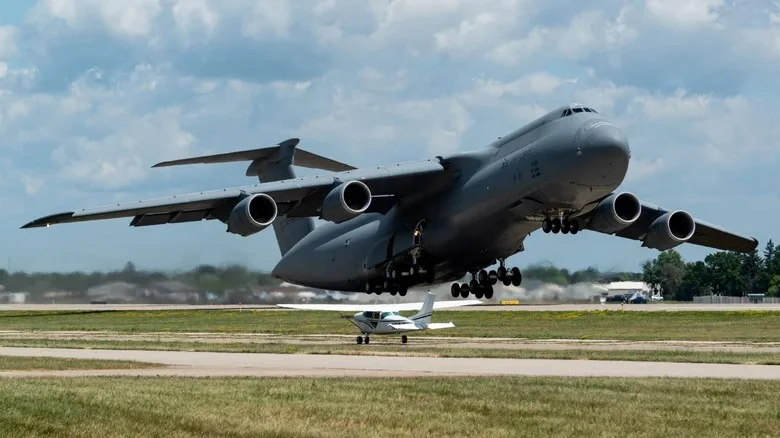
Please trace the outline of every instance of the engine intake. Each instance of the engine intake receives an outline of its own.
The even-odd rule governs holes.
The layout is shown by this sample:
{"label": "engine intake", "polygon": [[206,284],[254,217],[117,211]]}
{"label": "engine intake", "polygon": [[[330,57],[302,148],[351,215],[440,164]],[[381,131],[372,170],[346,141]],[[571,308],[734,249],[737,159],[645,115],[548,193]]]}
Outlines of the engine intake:
{"label": "engine intake", "polygon": [[321,210],[321,218],[328,221],[336,223],[344,222],[361,214],[367,210],[370,205],[372,195],[370,189],[361,181],[355,180],[343,183],[334,188],[324,199]]}
{"label": "engine intake", "polygon": [[669,249],[673,248],[689,240],[693,235],[695,231],[695,221],[689,213],[681,210],[672,212],[668,212],[656,219],[649,227],[643,242],[643,246],[663,251]]}
{"label": "engine intake", "polygon": [[278,213],[278,208],[276,203],[272,197],[266,194],[257,194],[246,197],[242,200],[233,208],[227,221],[228,227],[226,231],[243,236],[248,236],[261,231],[271,225],[276,218]]}
{"label": "engine intake", "polygon": [[621,230],[634,223],[640,217],[641,211],[641,204],[638,198],[630,192],[623,192],[611,195],[600,202],[595,208],[591,219],[589,223],[589,228],[602,233],[611,234]]}

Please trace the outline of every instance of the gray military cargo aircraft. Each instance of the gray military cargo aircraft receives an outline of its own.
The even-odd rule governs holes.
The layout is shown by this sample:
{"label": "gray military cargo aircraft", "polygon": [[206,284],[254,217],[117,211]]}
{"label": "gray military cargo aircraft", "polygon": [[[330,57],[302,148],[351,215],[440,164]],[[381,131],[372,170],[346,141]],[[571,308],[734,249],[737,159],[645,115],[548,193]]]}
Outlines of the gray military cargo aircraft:
{"label": "gray military cargo aircraft", "polygon": [[[249,161],[246,175],[260,178],[257,184],[55,214],[34,220],[21,228],[47,227],[53,224],[132,217],[130,225],[136,227],[217,219],[226,224],[227,232],[246,237],[273,226],[282,257],[271,273],[281,280],[305,286],[332,290],[405,295],[409,287],[452,281],[452,297],[492,298],[495,283],[519,286],[523,278],[518,267],[507,268],[505,259],[524,250],[524,238],[540,227],[544,233],[575,234],[585,229],[643,242],[641,246],[662,251],[687,243],[746,253],[758,247],[758,240],[700,221],[684,210],[667,210],[640,200],[631,192],[615,191],[624,180],[631,156],[627,138],[619,128],[588,106],[573,103],[554,110],[479,149],[426,160],[358,168],[297,148],[299,140],[295,138],[264,148],[163,162],[152,167]],[[324,170],[330,174],[296,178],[293,165]],[[316,228],[314,217],[326,221]],[[458,283],[470,273],[471,281]],[[486,271],[497,263],[497,269]]]}

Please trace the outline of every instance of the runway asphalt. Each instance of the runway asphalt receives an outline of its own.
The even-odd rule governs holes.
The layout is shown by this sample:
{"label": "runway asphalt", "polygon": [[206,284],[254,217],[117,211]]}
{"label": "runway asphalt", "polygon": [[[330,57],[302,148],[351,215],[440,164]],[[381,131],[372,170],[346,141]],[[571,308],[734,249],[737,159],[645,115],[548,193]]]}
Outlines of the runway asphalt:
{"label": "runway asphalt", "polygon": [[[651,312],[656,311],[745,311],[749,310],[780,311],[780,304],[676,304],[654,303],[652,304],[627,304],[622,306],[618,304],[568,304],[522,305],[484,305],[445,309],[449,311],[581,311],[606,310],[641,311]],[[248,309],[290,311],[271,305],[187,305],[165,304],[4,304],[0,306],[0,311],[122,311],[149,310],[166,311],[173,310],[231,310]]]}
{"label": "runway asphalt", "polygon": [[161,364],[160,368],[128,370],[9,371],[0,372],[0,377],[66,376],[98,376],[119,375],[142,376],[190,376],[195,377],[218,376],[473,376],[509,375],[589,377],[660,377],[770,379],[780,379],[780,366],[605,361],[447,358],[368,356],[226,353],[165,351],[99,350],[43,348],[20,348],[2,347],[0,355],[12,356],[128,360],[134,360]]}

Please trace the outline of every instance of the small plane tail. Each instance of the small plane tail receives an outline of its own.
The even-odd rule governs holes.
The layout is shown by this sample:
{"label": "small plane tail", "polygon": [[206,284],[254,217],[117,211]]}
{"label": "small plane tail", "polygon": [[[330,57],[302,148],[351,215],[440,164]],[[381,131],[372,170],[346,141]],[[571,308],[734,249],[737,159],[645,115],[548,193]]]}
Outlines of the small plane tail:
{"label": "small plane tail", "polygon": [[[165,167],[195,164],[206,164],[251,161],[246,171],[246,176],[256,176],[262,182],[271,182],[295,178],[294,165],[337,172],[355,169],[351,166],[295,147],[301,141],[297,138],[291,138],[270,147],[211,155],[161,162],[151,167]],[[309,217],[289,217],[281,215],[273,222],[273,227],[281,254],[284,255],[302,239],[314,229],[314,220]]]}
{"label": "small plane tail", "polygon": [[434,305],[435,296],[433,293],[427,292],[423,304],[419,311],[415,314],[409,317],[409,318],[417,324],[421,323],[426,325],[430,323],[432,319],[432,313]]}

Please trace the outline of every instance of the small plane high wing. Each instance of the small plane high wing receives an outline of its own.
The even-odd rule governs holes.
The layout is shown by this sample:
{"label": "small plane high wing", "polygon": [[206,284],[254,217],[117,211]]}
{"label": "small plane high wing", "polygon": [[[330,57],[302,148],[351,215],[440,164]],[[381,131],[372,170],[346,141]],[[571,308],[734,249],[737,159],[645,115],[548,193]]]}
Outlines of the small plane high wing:
{"label": "small plane high wing", "polygon": [[[417,302],[415,303],[383,304],[367,304],[363,305],[359,304],[355,305],[351,304],[277,304],[278,307],[301,310],[339,311],[340,312],[381,312],[385,311],[390,312],[394,312],[418,310],[423,306],[424,302]],[[485,304],[479,300],[458,300],[456,301],[437,301],[433,303],[433,310],[459,307],[473,305]]]}
{"label": "small plane high wing", "polygon": [[[726,251],[734,251],[743,253],[750,252],[758,246],[758,241],[754,238],[738,234],[700,220],[693,217],[695,224],[694,234],[686,243],[693,244]],[[613,234],[616,236],[634,240],[642,240],[650,225],[658,218],[670,211],[651,203],[640,201],[641,211],[639,218],[632,224]],[[592,213],[587,213],[586,217]],[[600,200],[595,202],[596,205]]]}
{"label": "small plane high wing", "polygon": [[[55,224],[132,217],[130,225],[134,227],[217,219],[226,223],[233,208],[246,196],[262,193],[272,196],[278,207],[278,214],[290,217],[317,217],[323,201],[330,191],[343,182],[357,179],[367,185],[371,191],[372,199],[368,212],[387,212],[399,198],[419,192],[420,184],[430,184],[430,176],[445,173],[445,168],[438,159],[434,159],[355,169],[350,166],[299,149],[295,151],[297,157],[292,161],[297,165],[328,170],[348,169],[331,174],[282,180],[210,191],[206,191],[133,202],[115,204],[54,214],[35,219],[20,228],[48,227]],[[260,165],[266,161],[276,160],[282,147],[292,147],[298,142],[291,139],[274,147],[158,163],[154,168],[185,164],[229,162],[243,160],[254,160],[247,170],[247,175],[256,175]]]}

